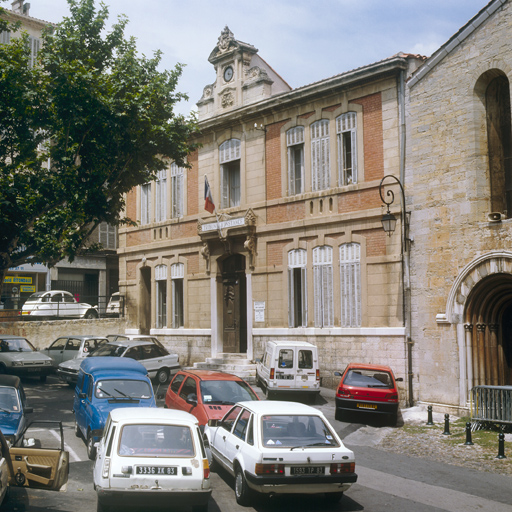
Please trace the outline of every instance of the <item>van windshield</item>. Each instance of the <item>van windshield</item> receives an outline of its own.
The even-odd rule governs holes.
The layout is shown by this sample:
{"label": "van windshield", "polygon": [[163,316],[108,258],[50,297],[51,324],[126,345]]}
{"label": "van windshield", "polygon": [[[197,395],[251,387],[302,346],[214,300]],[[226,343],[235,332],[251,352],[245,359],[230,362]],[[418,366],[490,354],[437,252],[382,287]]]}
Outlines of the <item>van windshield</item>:
{"label": "van windshield", "polygon": [[104,379],[97,382],[95,390],[95,397],[100,399],[123,398],[148,399],[152,398],[152,390],[147,382],[139,380],[119,380],[115,379],[109,380]]}

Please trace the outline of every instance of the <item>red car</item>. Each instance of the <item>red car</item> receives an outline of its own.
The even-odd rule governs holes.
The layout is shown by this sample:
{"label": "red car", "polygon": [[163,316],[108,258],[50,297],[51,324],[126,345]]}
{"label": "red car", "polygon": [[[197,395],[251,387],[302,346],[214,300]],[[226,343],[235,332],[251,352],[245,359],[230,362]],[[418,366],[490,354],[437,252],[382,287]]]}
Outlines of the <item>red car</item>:
{"label": "red car", "polygon": [[200,426],[204,426],[210,419],[220,419],[237,402],[241,401],[260,400],[249,384],[239,377],[234,375],[217,371],[201,370],[179,370],[169,384],[165,399],[165,408],[182,410],[192,414],[198,419]]}
{"label": "red car", "polygon": [[389,366],[350,363],[342,374],[335,372],[336,376],[341,376],[335,399],[336,406],[335,413],[335,419],[340,421],[345,418],[348,413],[359,412],[365,412],[386,417],[392,425],[396,425],[399,402],[399,396],[396,382],[404,381],[402,378],[395,378],[392,370]]}

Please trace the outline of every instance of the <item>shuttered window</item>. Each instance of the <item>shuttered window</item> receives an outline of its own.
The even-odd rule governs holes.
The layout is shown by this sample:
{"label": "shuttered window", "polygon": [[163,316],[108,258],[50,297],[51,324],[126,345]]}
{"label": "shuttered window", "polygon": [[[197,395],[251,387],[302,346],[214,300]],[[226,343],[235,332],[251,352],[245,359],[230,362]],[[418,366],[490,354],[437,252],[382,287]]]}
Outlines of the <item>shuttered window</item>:
{"label": "shuttered window", "polygon": [[326,246],[321,246],[313,249],[313,268],[314,290],[315,324],[316,327],[332,327],[334,323],[333,290],[333,275],[332,252],[332,247]]}
{"label": "shuttered window", "polygon": [[311,147],[312,191],[324,190],[330,188],[330,168],[329,145],[329,120],[321,120],[311,124]]}
{"label": "shuttered window", "polygon": [[155,191],[155,221],[158,222],[165,220],[167,217],[167,170],[162,170],[158,172],[157,179],[155,183],[156,190]]}
{"label": "shuttered window", "polygon": [[171,189],[172,197],[171,214],[172,218],[178,218],[183,217],[184,213],[184,169],[180,167],[174,162],[171,166]]}
{"label": "shuttered window", "polygon": [[151,184],[149,183],[147,184],[141,185],[140,189],[141,191],[141,211],[140,220],[142,225],[148,224],[150,221],[151,196]]}
{"label": "shuttered window", "polygon": [[342,186],[357,182],[357,117],[356,112],[349,112],[339,116],[336,121],[338,156],[338,161],[339,185]]}
{"label": "shuttered window", "polygon": [[307,282],[306,278],[307,254],[305,250],[299,249],[288,252],[288,277],[289,315],[289,327],[307,327]]}
{"label": "shuttered window", "polygon": [[360,244],[355,243],[345,244],[340,246],[340,279],[341,301],[341,327],[361,327],[361,276],[360,253]]}
{"label": "shuttered window", "polygon": [[0,32],[0,44],[8,44],[10,41],[10,35],[11,35],[10,31],[4,31]]}
{"label": "shuttered window", "polygon": [[172,328],[176,328],[183,327],[184,323],[184,265],[180,262],[175,264],[171,265],[172,311]]}
{"label": "shuttered window", "polygon": [[40,46],[40,41],[39,39],[29,35],[28,42],[29,40],[30,58],[29,63],[29,67],[33,67],[34,66],[36,62],[37,54],[39,52]]}
{"label": "shuttered window", "polygon": [[117,227],[111,225],[106,222],[99,223],[99,242],[103,247],[104,249],[113,250],[117,250]]}
{"label": "shuttered window", "polygon": [[167,327],[167,265],[159,265],[155,267],[155,275],[157,299],[156,304],[156,328],[162,328]]}
{"label": "shuttered window", "polygon": [[298,126],[287,131],[286,136],[288,152],[288,183],[289,195],[294,195],[304,193],[304,127]]}
{"label": "shuttered window", "polygon": [[219,149],[219,160],[221,167],[221,207],[226,208],[235,207],[240,205],[241,195],[240,159],[241,151],[241,147],[240,140],[236,139],[230,139],[222,144]]}

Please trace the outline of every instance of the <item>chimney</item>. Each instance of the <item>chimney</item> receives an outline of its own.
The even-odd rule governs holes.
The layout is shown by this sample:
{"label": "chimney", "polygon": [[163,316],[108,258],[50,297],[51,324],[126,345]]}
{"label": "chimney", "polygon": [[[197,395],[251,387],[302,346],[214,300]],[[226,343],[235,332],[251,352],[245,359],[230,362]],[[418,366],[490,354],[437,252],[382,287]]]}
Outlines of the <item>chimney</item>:
{"label": "chimney", "polygon": [[28,16],[29,14],[30,4],[28,3],[24,5],[24,0],[14,0],[11,5],[12,5],[12,11],[16,13],[23,14]]}

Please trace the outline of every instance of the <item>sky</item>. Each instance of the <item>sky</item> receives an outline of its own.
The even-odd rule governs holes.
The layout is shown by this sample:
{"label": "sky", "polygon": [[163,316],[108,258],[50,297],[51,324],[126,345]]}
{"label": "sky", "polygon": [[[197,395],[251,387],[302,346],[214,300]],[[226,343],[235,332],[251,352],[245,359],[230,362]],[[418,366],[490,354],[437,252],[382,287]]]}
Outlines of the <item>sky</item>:
{"label": "sky", "polygon": [[[179,62],[186,65],[177,90],[189,95],[189,101],[180,103],[176,109],[178,113],[186,115],[192,110],[197,110],[196,103],[201,98],[204,87],[215,81],[214,67],[208,62],[208,56],[216,45],[222,30],[227,25],[236,39],[255,46],[264,60],[294,89],[389,57],[399,52],[430,55],[443,44],[487,4],[487,0],[228,0],[103,0],[109,8],[111,22],[115,22],[120,14],[125,14],[129,20],[125,35],[136,37],[138,52],[150,56],[156,50],[163,51],[162,68],[171,69]],[[69,14],[68,0],[29,0],[31,17],[56,23]],[[9,9],[11,0],[7,0],[3,6]]]}

